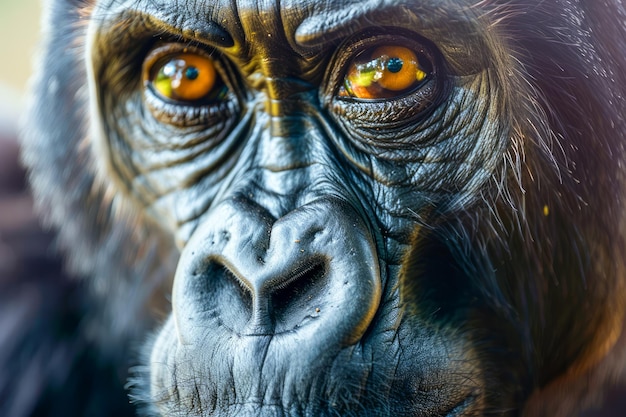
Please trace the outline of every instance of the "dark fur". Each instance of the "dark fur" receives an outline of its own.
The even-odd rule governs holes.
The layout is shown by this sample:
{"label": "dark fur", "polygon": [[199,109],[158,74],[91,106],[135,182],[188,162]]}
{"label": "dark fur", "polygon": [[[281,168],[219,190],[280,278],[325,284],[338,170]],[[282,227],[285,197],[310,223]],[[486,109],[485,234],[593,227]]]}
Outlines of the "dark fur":
{"label": "dark fur", "polygon": [[90,327],[90,312],[95,306],[91,297],[85,296],[89,291],[85,283],[69,276],[63,271],[60,258],[54,249],[53,235],[42,230],[34,213],[32,197],[26,188],[25,172],[18,164],[18,145],[10,130],[4,135],[0,125],[0,415],[16,417],[37,416],[131,416],[135,414],[127,399],[124,388],[128,365],[125,351],[104,350],[90,334],[97,330]]}
{"label": "dark fur", "polygon": [[[437,228],[437,235],[446,237],[450,251],[482,279],[474,284],[490,305],[475,312],[477,350],[484,358],[494,389],[508,390],[522,403],[528,396],[527,415],[568,415],[601,395],[606,386],[624,375],[624,336],[620,336],[626,301],[624,164],[626,12],[621,1],[483,1],[476,4],[477,13],[493,26],[490,48],[501,61],[497,65],[507,101],[501,110],[507,114],[513,134],[500,171],[481,200]],[[149,305],[163,301],[166,292],[159,289],[172,275],[178,251],[116,193],[115,187],[96,175],[96,161],[87,134],[86,108],[88,107],[83,59],[86,16],[90,15],[89,1],[55,1],[46,19],[49,24],[25,137],[25,159],[44,219],[59,229],[58,245],[69,254],[71,270],[90,277],[89,292],[82,285],[68,280],[68,302],[52,298],[40,313],[54,322],[54,311],[71,338],[48,334],[36,326],[21,333],[23,347],[33,343],[33,336],[68,354],[52,372],[69,372],[96,346],[109,364],[101,365],[99,360],[83,359],[97,367],[126,366],[130,352],[153,325],[155,315]],[[67,399],[67,410],[76,410],[77,415],[99,403],[101,390],[92,390],[96,396],[79,405],[76,400]],[[9,407],[0,402],[0,415]],[[505,346],[500,353],[488,349]]]}

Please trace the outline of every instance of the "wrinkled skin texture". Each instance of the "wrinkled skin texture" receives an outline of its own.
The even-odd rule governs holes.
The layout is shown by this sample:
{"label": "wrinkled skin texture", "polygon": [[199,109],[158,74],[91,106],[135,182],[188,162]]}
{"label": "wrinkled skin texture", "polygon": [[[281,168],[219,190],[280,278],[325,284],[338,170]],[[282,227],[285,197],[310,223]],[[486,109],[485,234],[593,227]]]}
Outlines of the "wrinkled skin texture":
{"label": "wrinkled skin texture", "polygon": [[[33,186],[48,221],[56,226],[74,271],[92,277],[93,295],[107,306],[94,319],[102,325],[102,344],[129,346],[153,328],[139,367],[133,368],[131,391],[143,414],[154,416],[394,416],[567,415],[593,401],[608,381],[620,376],[624,306],[624,57],[624,7],[620,1],[577,2],[415,1],[195,1],[56,1],[48,11],[45,44],[23,147]],[[415,51],[426,64],[427,78],[408,90],[364,99],[344,93],[351,62],[370,48],[392,45]],[[222,85],[222,93],[198,101],[166,98],[153,81],[164,50],[210,56]]]}

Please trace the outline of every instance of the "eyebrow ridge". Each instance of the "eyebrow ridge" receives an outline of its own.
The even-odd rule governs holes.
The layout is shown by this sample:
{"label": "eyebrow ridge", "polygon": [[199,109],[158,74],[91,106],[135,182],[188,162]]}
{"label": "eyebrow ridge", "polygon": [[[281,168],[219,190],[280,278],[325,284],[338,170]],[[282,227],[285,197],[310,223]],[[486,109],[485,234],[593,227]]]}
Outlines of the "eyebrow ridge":
{"label": "eyebrow ridge", "polygon": [[350,3],[340,9],[325,12],[308,17],[303,20],[295,32],[295,39],[298,44],[302,46],[317,46],[322,43],[335,41],[344,34],[354,32],[355,29],[361,27],[364,17],[376,10],[383,8],[388,9],[392,9],[397,5],[389,4],[381,4],[381,0],[369,0],[357,5]]}
{"label": "eyebrow ridge", "polygon": [[181,18],[179,13],[169,13],[163,10],[153,10],[149,8],[147,10],[127,9],[119,12],[105,20],[107,26],[115,26],[123,22],[132,24],[137,24],[156,34],[170,33],[168,34],[181,36],[190,40],[195,40],[215,47],[228,48],[234,46],[234,40],[227,30],[215,22],[207,19]]}

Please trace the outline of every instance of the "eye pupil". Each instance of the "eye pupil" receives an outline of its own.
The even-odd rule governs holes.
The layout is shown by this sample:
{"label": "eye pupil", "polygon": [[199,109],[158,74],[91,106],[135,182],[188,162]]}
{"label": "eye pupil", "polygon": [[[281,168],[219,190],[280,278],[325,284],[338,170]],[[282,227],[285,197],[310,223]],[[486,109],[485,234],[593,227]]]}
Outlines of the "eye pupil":
{"label": "eye pupil", "polygon": [[397,73],[401,71],[403,66],[403,62],[402,59],[395,57],[388,59],[387,66],[387,70],[392,73]]}
{"label": "eye pupil", "polygon": [[186,78],[190,80],[194,80],[198,78],[199,74],[199,72],[197,68],[193,66],[189,66],[186,70],[185,74]]}

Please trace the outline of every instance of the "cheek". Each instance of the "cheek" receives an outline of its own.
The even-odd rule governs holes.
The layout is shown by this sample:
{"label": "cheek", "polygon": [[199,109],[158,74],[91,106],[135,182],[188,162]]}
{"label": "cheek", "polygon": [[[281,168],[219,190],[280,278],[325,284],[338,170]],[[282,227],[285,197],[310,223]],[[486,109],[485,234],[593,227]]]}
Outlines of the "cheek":
{"label": "cheek", "polygon": [[242,142],[240,134],[248,128],[249,115],[244,115],[236,126],[232,114],[234,109],[225,110],[209,127],[196,128],[192,127],[183,128],[164,123],[146,108],[153,97],[145,100],[139,93],[130,96],[124,105],[118,105],[109,110],[105,109],[101,125],[101,134],[95,135],[98,152],[109,157],[101,158],[106,182],[113,181],[135,205],[148,212],[161,227],[176,235],[176,239],[183,243],[190,233],[184,230],[207,210],[226,178],[235,171],[235,166],[241,162]]}
{"label": "cheek", "polygon": [[416,220],[412,213],[437,213],[442,217],[466,211],[488,190],[489,183],[497,178],[503,167],[503,156],[508,148],[511,127],[501,114],[507,107],[503,93],[485,95],[484,91],[499,90],[493,69],[486,69],[470,76],[454,77],[447,86],[449,101],[433,110],[427,117],[415,110],[420,103],[406,99],[404,108],[396,109],[384,103],[374,108],[374,113],[342,100],[335,100],[329,103],[332,110],[330,115],[337,128],[335,133],[337,150],[349,161],[360,176],[356,184],[366,184],[373,198],[369,199],[377,210],[377,215],[387,230],[397,229],[398,219]]}

